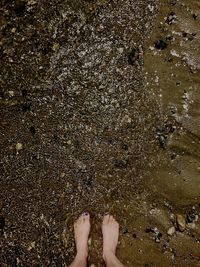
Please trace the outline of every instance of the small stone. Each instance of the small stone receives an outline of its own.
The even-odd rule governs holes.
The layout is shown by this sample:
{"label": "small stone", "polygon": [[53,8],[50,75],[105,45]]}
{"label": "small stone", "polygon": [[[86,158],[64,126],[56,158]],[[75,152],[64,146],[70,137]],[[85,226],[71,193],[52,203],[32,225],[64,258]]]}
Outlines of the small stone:
{"label": "small stone", "polygon": [[69,139],[67,142],[68,145],[71,145],[72,143],[71,139],[70,141]]}
{"label": "small stone", "polygon": [[12,97],[14,96],[14,91],[8,91],[9,96]]}
{"label": "small stone", "polygon": [[187,226],[191,229],[195,229],[196,228],[196,224],[194,222],[192,223],[188,223]]}
{"label": "small stone", "polygon": [[193,19],[196,20],[198,16],[198,14],[194,14],[196,13],[192,14]]}
{"label": "small stone", "polygon": [[60,48],[60,44],[58,43],[54,43],[52,48],[54,52],[55,51],[58,50]]}
{"label": "small stone", "polygon": [[16,32],[16,28],[15,27],[11,29],[11,33],[15,33]]}
{"label": "small stone", "polygon": [[128,228],[124,228],[123,233],[124,234],[128,234],[129,233]]}
{"label": "small stone", "polygon": [[169,228],[167,232],[168,235],[171,236],[176,232],[176,230],[174,226],[173,226]]}
{"label": "small stone", "polygon": [[179,231],[183,232],[186,228],[186,221],[184,217],[182,215],[178,214],[176,216],[176,220]]}
{"label": "small stone", "polygon": [[65,172],[62,172],[60,175],[61,179],[62,178],[65,176]]}
{"label": "small stone", "polygon": [[119,47],[121,48],[118,48],[119,53],[122,54],[124,52],[124,48],[123,47]]}
{"label": "small stone", "polygon": [[17,143],[16,146],[16,150],[17,152],[23,149],[23,145],[21,143]]}
{"label": "small stone", "polygon": [[122,120],[123,123],[131,123],[132,120],[129,115],[125,115]]}
{"label": "small stone", "polygon": [[34,241],[32,242],[31,242],[27,249],[29,251],[33,249],[34,247],[35,249],[35,246],[36,242]]}
{"label": "small stone", "polygon": [[189,223],[193,223],[194,220],[195,222],[195,217],[196,217],[194,213],[190,212],[187,214],[187,222]]}
{"label": "small stone", "polygon": [[38,1],[32,0],[28,0],[27,3],[27,5],[35,5],[37,2]]}
{"label": "small stone", "polygon": [[168,44],[164,41],[163,40],[159,40],[154,43],[156,49],[157,48],[159,50],[163,50],[167,48]]}
{"label": "small stone", "polygon": [[177,17],[175,13],[173,12],[171,12],[168,16],[166,20],[166,23],[170,25],[175,22]]}

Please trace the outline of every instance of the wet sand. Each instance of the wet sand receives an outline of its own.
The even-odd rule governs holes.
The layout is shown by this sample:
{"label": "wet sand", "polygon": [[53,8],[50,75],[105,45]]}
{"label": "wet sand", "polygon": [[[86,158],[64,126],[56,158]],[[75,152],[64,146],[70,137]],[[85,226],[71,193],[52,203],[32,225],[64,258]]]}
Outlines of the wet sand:
{"label": "wet sand", "polygon": [[[102,216],[106,212],[112,213],[121,225],[118,255],[126,266],[199,266],[200,237],[199,222],[200,209],[199,114],[198,108],[200,100],[199,87],[199,13],[200,9],[198,1],[189,4],[185,1],[93,1],[69,1],[39,2],[31,1],[2,2],[1,9],[3,11],[1,47],[2,85],[0,105],[1,129],[0,245],[1,263],[5,266],[68,266],[75,253],[73,238],[73,221],[84,210],[90,211],[92,219],[92,227],[89,264],[102,267],[101,252],[102,242],[100,228]],[[181,215],[183,230],[176,221],[177,213]],[[166,234],[170,228],[173,235]]]}

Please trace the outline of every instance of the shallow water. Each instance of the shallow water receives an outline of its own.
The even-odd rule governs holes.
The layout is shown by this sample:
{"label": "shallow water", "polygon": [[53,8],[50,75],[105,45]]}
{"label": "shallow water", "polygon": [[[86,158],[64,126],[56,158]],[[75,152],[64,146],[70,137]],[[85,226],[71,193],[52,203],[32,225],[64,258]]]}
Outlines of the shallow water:
{"label": "shallow water", "polygon": [[[200,9],[198,1],[161,1],[159,6],[153,1],[84,1],[55,1],[55,3],[28,1],[26,6],[3,2],[2,8],[4,12],[2,45],[3,49],[3,78],[1,98],[2,137],[1,144],[1,168],[2,172],[0,193],[2,262],[11,266],[67,266],[74,256],[73,231],[72,227],[74,219],[84,210],[89,210],[92,218],[92,228],[89,263],[102,267],[101,254],[102,244],[100,226],[102,217],[105,212],[110,212],[117,218],[121,226],[118,255],[126,266],[199,266],[200,227],[198,220],[182,233],[178,230],[171,238],[167,234],[168,227],[175,225],[174,217],[178,212],[187,217],[189,212],[198,216],[200,211],[199,111],[200,93],[199,89],[199,13]],[[22,144],[22,150],[16,151],[16,143]]]}

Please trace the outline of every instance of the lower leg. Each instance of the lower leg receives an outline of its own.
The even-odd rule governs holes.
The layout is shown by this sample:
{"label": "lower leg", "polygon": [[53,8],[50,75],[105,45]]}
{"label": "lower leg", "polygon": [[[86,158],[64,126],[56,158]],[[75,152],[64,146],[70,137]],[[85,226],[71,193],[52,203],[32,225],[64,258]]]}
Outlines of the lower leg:
{"label": "lower leg", "polygon": [[114,216],[106,215],[103,220],[102,228],[103,238],[103,258],[105,262],[107,267],[124,267],[120,261],[117,258],[115,254],[118,241],[119,231],[119,225],[113,217]]}
{"label": "lower leg", "polygon": [[88,248],[88,240],[90,229],[90,217],[88,213],[85,213],[81,215],[75,223],[74,225],[75,239],[77,253],[75,258],[71,265],[68,267],[85,267],[87,266]]}

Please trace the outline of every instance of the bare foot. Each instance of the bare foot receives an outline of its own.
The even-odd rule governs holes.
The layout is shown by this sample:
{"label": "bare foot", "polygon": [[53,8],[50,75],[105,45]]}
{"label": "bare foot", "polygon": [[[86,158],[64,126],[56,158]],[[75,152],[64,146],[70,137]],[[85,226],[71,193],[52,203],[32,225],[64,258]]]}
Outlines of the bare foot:
{"label": "bare foot", "polygon": [[119,225],[112,215],[105,215],[103,221],[102,225],[103,241],[103,256],[104,260],[111,255],[115,255],[115,253],[118,241],[119,231]]}
{"label": "bare foot", "polygon": [[87,258],[88,254],[88,239],[90,231],[90,217],[89,213],[83,213],[74,224],[75,240],[77,253],[77,257],[86,258]]}

